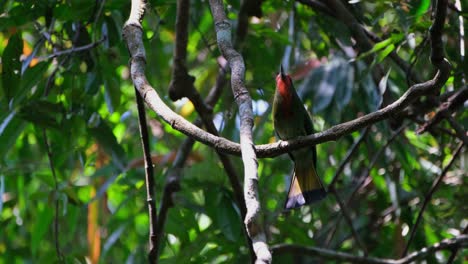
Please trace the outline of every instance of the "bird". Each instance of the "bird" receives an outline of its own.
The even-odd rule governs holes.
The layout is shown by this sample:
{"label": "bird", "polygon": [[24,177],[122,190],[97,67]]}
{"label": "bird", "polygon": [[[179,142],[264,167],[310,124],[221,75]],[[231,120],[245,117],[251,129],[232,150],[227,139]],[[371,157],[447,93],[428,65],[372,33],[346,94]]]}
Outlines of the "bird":
{"label": "bird", "polygon": [[[273,123],[275,132],[278,138],[282,140],[289,140],[294,139],[300,136],[304,136],[314,133],[311,117],[305,108],[294,87],[290,75],[285,74],[281,64],[280,71],[276,77],[276,88],[272,107]],[[290,185],[284,208],[288,210],[296,208],[319,201],[326,197],[326,191],[316,171],[317,158],[316,147],[315,146],[306,147],[288,152],[289,156],[294,163],[294,171],[290,181]]]}

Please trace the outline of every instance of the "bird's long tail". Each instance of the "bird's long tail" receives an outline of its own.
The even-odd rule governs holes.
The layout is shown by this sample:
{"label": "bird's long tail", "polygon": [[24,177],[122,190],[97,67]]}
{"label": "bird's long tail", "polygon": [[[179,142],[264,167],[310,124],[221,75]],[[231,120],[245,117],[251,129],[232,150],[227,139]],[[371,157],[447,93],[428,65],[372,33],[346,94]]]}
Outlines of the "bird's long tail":
{"label": "bird's long tail", "polygon": [[296,162],[294,172],[292,177],[287,199],[285,205],[285,209],[291,209],[295,208],[318,201],[326,197],[326,191],[321,182],[312,163],[302,162]]}

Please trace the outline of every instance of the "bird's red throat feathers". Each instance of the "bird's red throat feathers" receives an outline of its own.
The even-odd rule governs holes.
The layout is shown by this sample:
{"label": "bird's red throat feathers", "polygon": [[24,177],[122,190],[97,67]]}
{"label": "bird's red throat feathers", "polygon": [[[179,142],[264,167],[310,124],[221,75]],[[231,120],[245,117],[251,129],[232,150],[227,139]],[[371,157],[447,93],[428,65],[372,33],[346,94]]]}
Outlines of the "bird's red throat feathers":
{"label": "bird's red throat feathers", "polygon": [[289,112],[291,107],[292,99],[292,94],[290,89],[292,89],[291,85],[291,80],[289,76],[287,76],[285,80],[282,79],[280,73],[276,78],[276,85],[279,93],[283,99],[283,110],[287,110],[284,112]]}

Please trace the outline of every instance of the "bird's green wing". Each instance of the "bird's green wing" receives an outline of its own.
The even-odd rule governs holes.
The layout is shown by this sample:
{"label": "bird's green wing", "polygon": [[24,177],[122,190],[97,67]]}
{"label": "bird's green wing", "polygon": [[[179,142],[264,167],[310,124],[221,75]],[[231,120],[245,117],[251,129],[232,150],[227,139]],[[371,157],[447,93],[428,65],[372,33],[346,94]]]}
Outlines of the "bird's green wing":
{"label": "bird's green wing", "polygon": [[[307,135],[313,134],[314,132],[312,120],[307,110],[304,108],[303,114],[304,122],[304,128],[306,132]],[[312,147],[313,157],[313,161],[315,168],[317,164],[317,158],[316,147],[314,146]]]}

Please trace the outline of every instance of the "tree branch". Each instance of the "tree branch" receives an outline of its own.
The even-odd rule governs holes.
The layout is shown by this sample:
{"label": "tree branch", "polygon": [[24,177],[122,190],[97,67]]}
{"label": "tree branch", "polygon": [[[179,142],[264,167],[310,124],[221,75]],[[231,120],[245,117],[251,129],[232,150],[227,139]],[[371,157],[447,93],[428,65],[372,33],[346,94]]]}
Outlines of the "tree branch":
{"label": "tree branch", "polygon": [[[446,60],[439,61],[433,60],[434,64],[438,70],[433,79],[425,82],[416,84],[412,86],[397,100],[384,108],[361,117],[332,127],[324,131],[307,136],[288,141],[281,141],[274,143],[254,146],[258,157],[274,157],[287,152],[309,146],[335,140],[345,135],[391,117],[402,110],[421,96],[431,94],[435,91],[439,91],[448,78],[451,66]],[[168,123],[175,129],[205,144],[223,152],[230,154],[240,155],[241,151],[240,144],[228,140],[224,138],[215,136],[200,129],[172,111],[161,99],[157,93],[149,84],[144,74],[145,60],[145,52],[142,40],[142,30],[138,20],[134,20],[136,16],[131,16],[124,26],[123,33],[125,39],[131,56],[131,74],[133,82],[149,107],[159,115],[162,119]],[[441,38],[440,31],[434,30],[432,31],[433,38]],[[243,96],[242,93],[234,95],[236,99]],[[138,11],[138,8],[133,8]]]}
{"label": "tree branch", "polygon": [[244,195],[246,202],[247,210],[247,214],[244,220],[249,235],[252,240],[254,249],[257,258],[256,263],[271,263],[271,255],[266,242],[266,237],[262,226],[259,222],[260,210],[260,205],[258,195],[258,165],[252,136],[253,120],[253,116],[252,101],[248,91],[244,85],[245,67],[242,56],[233,47],[231,37],[231,26],[224,11],[224,7],[221,0],[210,0],[210,5],[215,24],[218,47],[222,54],[229,63],[231,70],[231,84],[234,96],[239,108],[240,122],[240,139],[242,158],[244,165]]}
{"label": "tree branch", "polygon": [[[258,157],[262,158],[269,157],[274,157],[288,152],[309,146],[336,140],[343,136],[383,120],[388,119],[404,109],[421,96],[430,94],[439,90],[445,83],[448,78],[451,66],[446,59],[436,65],[439,70],[431,80],[413,85],[397,100],[384,108],[347,122],[336,125],[326,130],[310,135],[287,141],[279,141],[275,143],[254,146]],[[206,132],[190,123],[182,117],[171,110],[161,99],[158,94],[149,84],[144,74],[145,62],[145,52],[142,40],[142,32],[140,24],[132,24],[128,20],[124,27],[123,32],[131,57],[131,73],[132,79],[148,106],[166,122],[175,129],[205,144],[225,153],[236,155],[240,155],[241,151],[240,144],[228,140],[222,137],[218,137]],[[243,94],[236,94],[236,98],[242,95]]]}
{"label": "tree branch", "polygon": [[69,49],[64,50],[55,52],[43,58],[45,60],[46,60],[62,56],[71,54],[77,52],[84,51],[92,49],[96,47],[107,39],[104,36],[103,38],[95,42],[82,46],[77,47],[73,47]]}
{"label": "tree branch", "polygon": [[337,251],[315,247],[309,247],[297,245],[279,244],[272,247],[273,254],[286,254],[286,253],[298,255],[305,255],[313,257],[320,257],[324,259],[328,259],[342,262],[347,261],[345,262],[368,264],[402,264],[413,263],[414,261],[423,259],[437,251],[459,248],[464,248],[468,247],[468,235],[461,235],[454,238],[444,240],[429,247],[423,248],[410,254],[406,257],[399,259],[389,259],[370,257],[359,256]]}
{"label": "tree branch", "polygon": [[149,252],[148,257],[149,263],[157,263],[157,257],[158,259],[157,250],[157,238],[156,231],[158,222],[156,213],[155,186],[154,182],[153,165],[149,143],[148,129],[147,124],[144,103],[140,95],[135,88],[135,93],[137,104],[141,144],[143,150],[145,170],[145,180],[149,217],[150,228],[149,229]]}
{"label": "tree branch", "polygon": [[364,252],[365,256],[369,255],[368,254],[368,250],[367,249],[361,240],[355,228],[354,227],[353,222],[349,213],[348,212],[346,205],[345,205],[334,187],[328,190],[333,193],[343,215],[345,219],[351,230],[352,235],[356,243],[360,249]]}
{"label": "tree branch", "polygon": [[366,127],[361,133],[360,137],[355,141],[344,158],[335,172],[334,176],[328,186],[329,189],[334,187],[340,175],[343,171],[346,165],[351,159],[353,157],[359,146],[364,140],[366,137],[370,129],[370,127]]}
{"label": "tree branch", "polygon": [[178,0],[177,3],[176,30],[174,54],[174,64],[172,74],[172,78],[169,89],[169,97],[174,101],[178,100],[186,96],[187,92],[184,92],[185,89],[194,90],[193,85],[195,78],[189,75],[185,64],[186,58],[186,50],[188,39],[188,28],[189,16],[190,0]]}
{"label": "tree branch", "polygon": [[[383,120],[386,120],[402,110],[421,96],[429,94],[435,90],[439,90],[448,78],[450,70],[450,64],[446,61],[438,65],[439,70],[431,80],[413,85],[397,100],[386,107],[353,120],[336,125],[326,130],[310,135],[287,141],[279,141],[275,143],[259,145],[255,146],[257,157],[263,158],[270,157],[274,157],[295,150],[309,146],[336,140],[343,136]],[[154,112],[175,129],[205,144],[225,153],[236,155],[240,155],[241,151],[240,144],[228,140],[222,137],[218,137],[206,132],[190,123],[182,117],[171,110],[162,100],[154,89],[149,84],[144,74],[145,63],[145,52],[142,41],[142,34],[141,25],[130,24],[127,22],[123,30],[126,41],[131,55],[131,75],[134,83],[147,104]]]}
{"label": "tree branch", "polygon": [[[447,263],[445,264],[452,264],[455,259],[460,248],[460,246],[458,246],[452,249],[452,253],[447,261]],[[464,230],[462,232],[463,235],[466,235],[468,232],[468,226],[465,226]]]}
{"label": "tree branch", "polygon": [[468,98],[468,86],[458,90],[453,95],[448,98],[447,102],[442,103],[439,107],[435,115],[429,120],[420,127],[416,132],[419,134],[421,134],[433,128],[436,124],[445,119],[449,122],[456,132],[457,137],[461,140],[468,145],[468,138],[465,131],[454,119],[451,115],[451,113],[461,107]]}
{"label": "tree branch", "polygon": [[[193,104],[208,132],[216,136],[220,136],[213,122],[212,114],[212,110],[216,101],[211,100],[212,104],[204,102],[202,98],[194,86],[194,78],[188,75],[185,63],[186,59],[188,34],[189,0],[179,0],[177,4],[176,36],[174,65],[172,79],[169,90],[169,94],[172,100],[176,100],[186,96]],[[222,163],[232,187],[235,198],[243,220],[246,216],[246,206],[238,176],[233,164],[228,155],[216,150],[220,160]],[[252,259],[255,259],[252,243],[247,234],[246,230],[247,243],[250,250]],[[213,88],[220,91],[220,86]],[[225,76],[224,71],[219,74]],[[212,96],[217,96],[215,92]]]}

